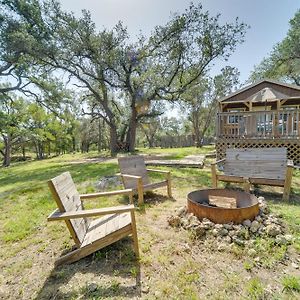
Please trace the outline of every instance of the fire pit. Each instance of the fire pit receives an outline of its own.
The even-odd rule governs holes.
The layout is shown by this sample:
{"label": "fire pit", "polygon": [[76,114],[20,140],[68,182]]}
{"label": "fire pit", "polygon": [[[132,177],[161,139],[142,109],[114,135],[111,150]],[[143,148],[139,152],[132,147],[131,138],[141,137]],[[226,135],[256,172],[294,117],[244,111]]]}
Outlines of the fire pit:
{"label": "fire pit", "polygon": [[236,224],[242,223],[246,219],[252,220],[259,214],[259,208],[258,199],[254,195],[245,192],[222,189],[209,189],[205,190],[199,190],[189,193],[187,197],[187,204],[188,212],[192,213],[200,219],[207,218],[213,222],[223,224],[232,222]]}

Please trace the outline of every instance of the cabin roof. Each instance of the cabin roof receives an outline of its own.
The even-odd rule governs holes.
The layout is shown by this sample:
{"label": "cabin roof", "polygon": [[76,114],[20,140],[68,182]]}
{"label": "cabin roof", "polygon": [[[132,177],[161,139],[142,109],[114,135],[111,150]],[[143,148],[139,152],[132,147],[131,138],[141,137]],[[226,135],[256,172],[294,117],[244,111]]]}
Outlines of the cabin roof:
{"label": "cabin roof", "polygon": [[225,97],[220,99],[219,102],[223,103],[242,102],[261,102],[281,99],[285,99],[300,98],[300,87],[295,85],[288,84],[268,79],[263,80],[259,81],[245,87]]}

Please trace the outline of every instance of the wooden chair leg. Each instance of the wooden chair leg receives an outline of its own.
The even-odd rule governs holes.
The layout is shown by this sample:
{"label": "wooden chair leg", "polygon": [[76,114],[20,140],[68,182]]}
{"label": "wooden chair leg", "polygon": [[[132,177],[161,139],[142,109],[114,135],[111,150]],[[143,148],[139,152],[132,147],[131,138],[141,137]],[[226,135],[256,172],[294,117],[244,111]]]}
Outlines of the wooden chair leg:
{"label": "wooden chair leg", "polygon": [[284,201],[288,201],[289,200],[290,192],[291,187],[292,179],[293,168],[291,167],[287,167],[285,182],[284,186],[283,199]]}
{"label": "wooden chair leg", "polygon": [[172,197],[171,184],[171,174],[170,171],[167,175],[167,189],[168,197],[172,198],[170,197]]}
{"label": "wooden chair leg", "polygon": [[216,169],[216,165],[214,164],[211,165],[212,182],[212,186],[213,188],[217,188],[217,180],[218,182],[217,178]]}
{"label": "wooden chair leg", "polygon": [[249,179],[250,178],[244,178],[244,184],[243,182],[244,190],[244,191],[249,192],[250,192],[250,184],[251,186]]}
{"label": "wooden chair leg", "polygon": [[144,198],[143,191],[144,193],[143,186],[142,178],[141,178],[137,180],[139,181],[137,183],[138,199],[138,203],[139,205],[143,205],[144,203]]}
{"label": "wooden chair leg", "polygon": [[133,244],[134,248],[134,249],[137,259],[139,259],[139,250],[138,241],[136,225],[135,214],[132,210],[131,212],[131,216],[132,228],[132,234],[134,245]]}

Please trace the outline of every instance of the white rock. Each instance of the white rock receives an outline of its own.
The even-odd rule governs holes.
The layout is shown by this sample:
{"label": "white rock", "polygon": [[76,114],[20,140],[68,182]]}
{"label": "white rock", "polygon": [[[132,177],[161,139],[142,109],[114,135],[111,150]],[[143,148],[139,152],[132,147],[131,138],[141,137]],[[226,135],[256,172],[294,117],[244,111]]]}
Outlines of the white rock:
{"label": "white rock", "polygon": [[249,227],[251,226],[251,221],[249,219],[245,219],[247,220],[244,220],[242,224],[244,225],[242,226]]}
{"label": "white rock", "polygon": [[257,222],[262,222],[262,217],[258,215],[257,215],[255,219]]}
{"label": "white rock", "polygon": [[248,250],[248,255],[251,257],[255,257],[257,253],[257,251],[255,249],[251,248]]}
{"label": "white rock", "polygon": [[279,226],[274,224],[269,224],[271,225],[267,225],[265,229],[265,230],[267,234],[268,235],[272,237],[275,237],[281,233],[281,230]]}
{"label": "white rock", "polygon": [[260,223],[257,221],[255,220],[251,223],[250,230],[252,233],[256,233],[260,227]]}
{"label": "white rock", "polygon": [[228,230],[224,228],[221,228],[218,233],[220,236],[227,236],[228,234]]}
{"label": "white rock", "polygon": [[229,223],[230,224],[223,224],[223,227],[228,230],[232,230],[233,229],[233,225]]}
{"label": "white rock", "polygon": [[217,248],[218,251],[222,252],[228,249],[227,245],[222,243],[220,243]]}
{"label": "white rock", "polygon": [[177,209],[177,216],[182,216],[187,213],[187,209],[186,206],[184,206]]}
{"label": "white rock", "polygon": [[233,236],[235,237],[232,237],[232,241],[238,245],[240,246],[244,246],[245,244],[245,242],[237,237]]}
{"label": "white rock", "polygon": [[212,231],[212,235],[216,237],[217,235],[218,237],[218,230],[214,228]]}
{"label": "white rock", "polygon": [[168,218],[168,222],[170,226],[175,227],[179,227],[181,223],[181,220],[179,216],[172,216]]}
{"label": "white rock", "polygon": [[232,240],[231,237],[227,235],[227,237],[226,235],[223,239],[223,241],[229,244],[233,241]]}
{"label": "white rock", "polygon": [[195,228],[196,235],[199,237],[205,236],[206,232],[206,230],[202,224],[198,226]]}
{"label": "white rock", "polygon": [[292,235],[288,234],[284,235],[285,239],[289,242],[287,243],[293,243],[294,241],[294,237]]}
{"label": "white rock", "polygon": [[295,263],[292,263],[291,266],[296,269],[299,269],[299,265]]}

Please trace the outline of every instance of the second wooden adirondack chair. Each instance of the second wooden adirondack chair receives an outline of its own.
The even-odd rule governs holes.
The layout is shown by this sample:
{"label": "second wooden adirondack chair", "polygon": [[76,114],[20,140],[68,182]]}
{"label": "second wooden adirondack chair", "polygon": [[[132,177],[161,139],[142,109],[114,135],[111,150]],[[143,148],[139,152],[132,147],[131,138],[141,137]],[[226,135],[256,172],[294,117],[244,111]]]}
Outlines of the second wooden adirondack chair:
{"label": "second wooden adirondack chair", "polygon": [[87,199],[99,197],[125,194],[129,195],[131,204],[133,201],[133,191],[129,189],[117,191],[98,193],[80,195],[77,190],[69,172],[66,172],[48,181],[48,184],[54,198],[58,207],[48,218],[48,221],[60,220],[64,220],[78,248],[59,258],[55,264],[58,265],[65,263],[71,263],[76,261],[129,235],[132,235],[134,243],[134,249],[138,259],[139,253],[134,208],[134,204],[96,209],[84,210],[82,199]]}
{"label": "second wooden adirondack chair", "polygon": [[[172,197],[171,188],[171,176],[170,171],[157,170],[153,169],[146,169],[145,162],[143,156],[136,156],[122,157],[118,158],[118,161],[121,173],[119,174],[122,178],[123,183],[125,188],[133,189],[133,191],[138,193],[138,203],[143,205],[144,201],[144,191],[153,190],[162,187],[167,186],[167,192],[169,197]],[[149,182],[148,172],[155,172],[164,174],[166,179],[163,181],[152,183]]]}
{"label": "second wooden adirondack chair", "polygon": [[[226,158],[222,160],[212,163],[212,187],[217,188],[218,181],[243,183],[246,191],[250,191],[250,185],[253,184],[284,187],[283,196],[283,200],[289,200],[293,170],[293,162],[287,159],[287,148],[266,148],[262,149],[248,148],[244,149],[226,149]],[[222,163],[224,167],[224,174],[218,174],[216,170],[216,165]]]}

